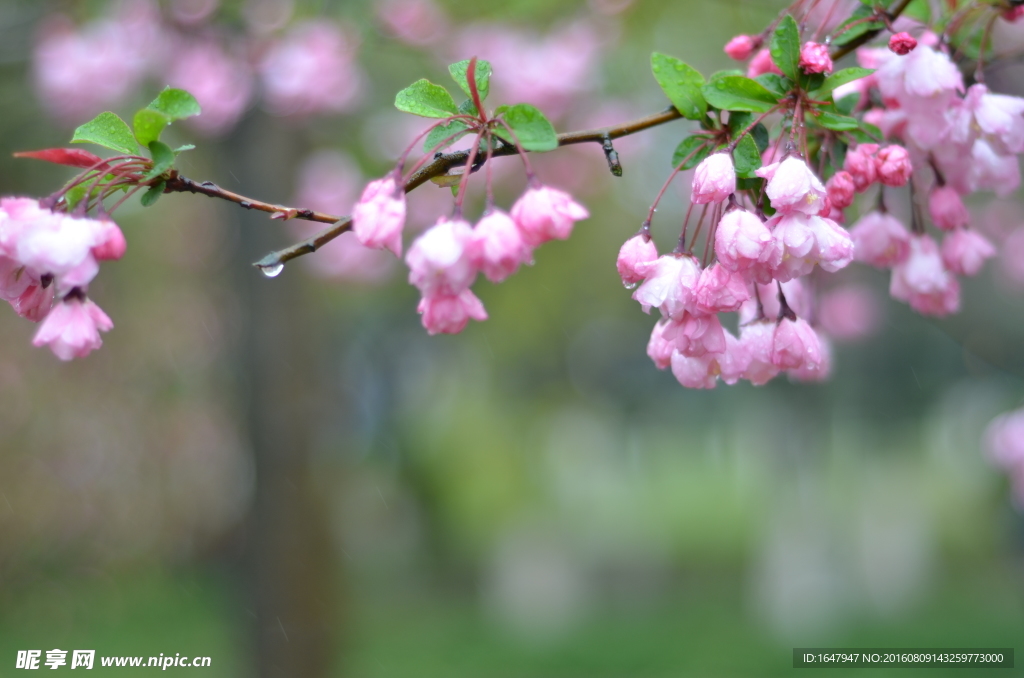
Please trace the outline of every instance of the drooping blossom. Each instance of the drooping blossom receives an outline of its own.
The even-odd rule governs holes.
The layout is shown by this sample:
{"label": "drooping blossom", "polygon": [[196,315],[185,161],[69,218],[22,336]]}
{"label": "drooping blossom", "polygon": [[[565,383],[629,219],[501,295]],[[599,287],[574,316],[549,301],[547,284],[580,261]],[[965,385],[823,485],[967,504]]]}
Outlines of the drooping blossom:
{"label": "drooping blossom", "polygon": [[955,189],[947,185],[936,185],[930,193],[928,203],[929,213],[934,224],[938,227],[947,231],[967,226],[970,222],[970,215],[959,194]]}
{"label": "drooping blossom", "polygon": [[928,235],[914,235],[910,241],[910,251],[905,260],[894,267],[890,283],[890,293],[894,298],[907,302],[915,310],[923,315],[944,316],[958,311],[960,301],[960,289],[958,279],[944,267],[938,244]]}
{"label": "drooping blossom", "polygon": [[48,344],[54,354],[62,360],[67,361],[77,357],[84,357],[103,344],[99,332],[109,331],[113,326],[112,320],[96,305],[81,294],[73,293],[52,309],[40,326],[33,340],[33,345],[40,347]]}
{"label": "drooping blossom", "polygon": [[519,228],[510,216],[502,210],[492,209],[475,225],[470,246],[470,258],[473,266],[480,270],[491,282],[500,282],[516,271],[521,264],[531,262],[532,248],[525,243]]}
{"label": "drooping blossom", "polygon": [[671,355],[671,366],[673,374],[682,386],[687,388],[704,389],[711,389],[716,386],[718,371],[718,365],[714,355],[710,354],[699,357],[692,357],[676,352]]}
{"label": "drooping blossom", "polygon": [[826,183],[827,196],[832,206],[832,207],[842,210],[853,204],[856,187],[853,177],[849,172],[841,170],[835,173]]}
{"label": "drooping blossom", "polygon": [[750,285],[741,273],[733,272],[718,262],[701,271],[695,293],[695,301],[698,309],[706,313],[730,312],[739,310],[740,306],[751,296]]}
{"label": "drooping blossom", "polygon": [[996,249],[986,238],[973,229],[961,228],[955,230],[944,237],[942,245],[942,259],[948,270],[960,275],[972,276],[977,274],[984,265],[985,261],[996,255]]}
{"label": "drooping blossom", "polygon": [[790,156],[781,162],[772,164],[756,170],[757,176],[767,179],[765,191],[775,209],[780,213],[801,212],[805,214],[818,214],[824,206],[827,192],[823,184],[803,160],[794,156]]}
{"label": "drooping blossom", "polygon": [[736,191],[736,173],[730,153],[722,152],[712,154],[700,163],[695,170],[692,184],[691,201],[696,204],[704,204],[714,202],[721,203]]}
{"label": "drooping blossom", "polygon": [[916,48],[917,44],[917,40],[906,31],[892,34],[888,43],[888,48],[894,53],[901,56],[908,54]]}
{"label": "drooping blossom", "polygon": [[648,233],[642,231],[625,242],[620,249],[616,263],[617,270],[624,285],[628,287],[642,281],[646,276],[649,266],[657,260],[658,256],[656,245]]}
{"label": "drooping blossom", "polygon": [[821,367],[822,355],[819,337],[813,328],[802,318],[795,319],[783,318],[778,323],[773,334],[771,356],[772,363],[781,369],[808,370],[816,370]]}
{"label": "drooping blossom", "polygon": [[759,41],[755,38],[751,36],[742,34],[734,37],[725,45],[724,50],[727,55],[734,60],[741,61],[748,59],[759,46]]}
{"label": "drooping blossom", "polygon": [[793,381],[814,383],[826,381],[831,376],[833,360],[833,351],[831,343],[827,337],[818,334],[819,361],[806,361],[799,367],[787,370],[787,374]]}
{"label": "drooping blossom", "polygon": [[812,42],[807,42],[801,46],[799,63],[799,67],[803,72],[808,74],[829,73],[833,70],[833,63],[829,53],[828,45]]}
{"label": "drooping blossom", "polygon": [[744,367],[742,376],[754,385],[763,385],[779,374],[779,368],[772,360],[776,322],[767,320],[760,320],[741,325],[739,341],[741,355],[746,363]]}
{"label": "drooping blossom", "polygon": [[727,212],[719,222],[715,236],[715,253],[721,265],[732,271],[747,272],[758,282],[768,282],[771,278],[770,269],[781,264],[782,252],[773,239],[771,232],[764,222],[752,213],[741,209],[734,209]]}
{"label": "drooping blossom", "polygon": [[721,353],[726,349],[724,331],[717,314],[709,314],[684,312],[677,318],[671,319],[662,331],[663,338],[674,343],[675,349],[684,355],[692,357],[700,357],[710,353]]}
{"label": "drooping blossom", "polygon": [[370,182],[365,189],[359,201],[354,207],[352,213],[353,231],[363,246],[380,249],[387,248],[400,257],[402,250],[402,235],[406,212],[405,193],[397,184],[394,173]]}
{"label": "drooping blossom", "polygon": [[849,234],[841,227],[830,219],[795,211],[791,213],[779,213],[766,223],[772,230],[773,239],[782,252],[781,261],[771,269],[772,277],[780,281],[786,281],[810,273],[815,265],[820,265],[825,271],[833,272],[845,267],[854,259],[854,245]]}
{"label": "drooping blossom", "polygon": [[879,181],[888,186],[898,187],[905,185],[909,179],[913,169],[908,152],[903,147],[896,145],[890,145],[878,151],[876,158],[878,164],[877,173]]}
{"label": "drooping blossom", "polygon": [[873,335],[879,327],[881,313],[877,300],[871,290],[860,285],[848,284],[829,291],[821,296],[818,313],[818,321],[825,334],[839,341],[855,341]]}
{"label": "drooping blossom", "polygon": [[476,277],[477,271],[472,262],[471,244],[473,239],[473,231],[468,223],[460,219],[449,219],[442,216],[437,223],[416,239],[406,255],[406,262],[410,269],[409,282],[419,288],[425,296],[445,295],[450,296],[457,295],[470,286]]}
{"label": "drooping blossom", "polygon": [[664,335],[666,329],[672,321],[667,318],[657,321],[652,331],[647,347],[647,354],[659,369],[666,369],[671,363],[672,354],[676,351],[674,339],[667,339]]}
{"label": "drooping blossom", "polygon": [[848,150],[844,162],[844,170],[852,176],[857,192],[863,192],[878,179],[878,166],[875,156],[878,150],[878,145],[869,143],[859,145]]}
{"label": "drooping blossom", "polygon": [[649,313],[651,307],[658,308],[664,317],[679,317],[685,309],[694,304],[694,295],[701,271],[699,262],[692,255],[686,254],[671,253],[659,257],[648,269],[648,274],[642,285],[634,291],[632,298],[642,305],[644,312]]}
{"label": "drooping blossom", "polygon": [[445,294],[429,295],[422,298],[417,309],[422,316],[422,323],[429,334],[433,335],[441,333],[448,334],[456,334],[462,331],[470,318],[481,322],[487,320],[488,316],[481,301],[473,293],[470,289],[465,289],[459,293],[453,295]]}
{"label": "drooping blossom", "polygon": [[865,215],[849,230],[855,246],[855,258],[859,261],[881,268],[891,267],[905,260],[910,250],[910,234],[901,222],[890,213],[874,210]]}
{"label": "drooping blossom", "polygon": [[532,248],[553,239],[566,239],[570,236],[575,222],[589,217],[589,213],[583,206],[575,202],[569,194],[549,186],[529,187],[511,208],[511,215],[520,228],[524,239]]}

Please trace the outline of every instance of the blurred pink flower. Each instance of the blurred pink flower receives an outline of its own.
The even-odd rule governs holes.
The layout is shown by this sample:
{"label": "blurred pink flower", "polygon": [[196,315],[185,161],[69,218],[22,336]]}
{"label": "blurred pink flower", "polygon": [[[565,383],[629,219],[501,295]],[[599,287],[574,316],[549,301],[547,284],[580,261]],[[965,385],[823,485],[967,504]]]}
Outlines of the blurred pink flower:
{"label": "blurred pink flower", "polygon": [[185,25],[194,25],[201,24],[213,15],[217,10],[220,4],[220,0],[170,0],[169,5],[171,16],[179,23]]}
{"label": "blurred pink flower", "polygon": [[388,33],[405,43],[416,46],[430,45],[443,37],[448,29],[448,20],[441,8],[431,0],[378,0],[376,10],[376,15]]}
{"label": "blurred pink flower", "polygon": [[832,338],[842,341],[853,341],[862,339],[872,335],[877,331],[880,321],[881,312],[875,295],[869,288],[854,284],[849,284],[834,289],[822,295],[819,306],[818,318],[822,329]]}
{"label": "blurred pink flower", "polygon": [[202,109],[201,115],[187,120],[189,125],[209,135],[218,135],[228,132],[243,114],[252,99],[254,79],[252,71],[246,62],[229,54],[216,40],[205,40],[200,42],[182,44],[176,51],[176,58],[172,60],[166,77],[169,84],[186,90],[195,96]]}
{"label": "blurred pink flower", "polygon": [[33,344],[38,347],[49,345],[54,354],[62,360],[67,361],[77,357],[84,357],[103,344],[99,332],[109,331],[113,326],[112,321],[99,307],[90,300],[77,296],[73,296],[56,305],[49,313],[39,328],[33,340]]}

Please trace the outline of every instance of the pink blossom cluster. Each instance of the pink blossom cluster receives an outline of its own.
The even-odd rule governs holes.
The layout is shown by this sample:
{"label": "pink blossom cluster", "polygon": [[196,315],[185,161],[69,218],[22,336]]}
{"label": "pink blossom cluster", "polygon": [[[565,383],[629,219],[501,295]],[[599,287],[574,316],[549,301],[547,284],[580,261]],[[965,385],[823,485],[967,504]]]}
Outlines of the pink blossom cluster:
{"label": "pink blossom cluster", "polygon": [[[621,249],[616,267],[627,287],[643,281],[632,296],[647,312],[656,307],[663,316],[653,330],[648,347],[649,357],[662,369],[669,367],[684,387],[713,388],[719,378],[731,385],[743,378],[760,386],[784,371],[796,380],[821,380],[830,372],[830,344],[809,322],[813,305],[801,278],[819,267],[833,273],[853,261],[854,245],[848,233],[831,218],[826,188],[802,159],[792,156],[757,170],[766,181],[765,192],[777,213],[767,220],[732,203],[716,223],[712,238],[714,261],[706,267],[692,254],[680,249],[660,257],[646,229],[626,242]],[[704,160],[694,173],[692,196],[695,204],[722,204],[736,189],[736,176],[729,153],[715,153]],[[739,312],[739,337],[724,328],[718,314]]]}
{"label": "pink blossom cluster", "polygon": [[987,427],[984,438],[989,459],[1008,474],[1018,506],[1024,507],[1024,409],[1020,409],[997,416]]}
{"label": "pink blossom cluster", "polygon": [[[471,226],[458,212],[452,217],[442,217],[414,241],[405,258],[410,270],[409,282],[420,290],[422,296],[418,309],[424,326],[430,334],[462,332],[469,319],[480,321],[488,319],[483,304],[470,288],[480,272],[493,282],[500,282],[515,272],[521,264],[532,262],[534,248],[553,239],[568,239],[575,222],[588,217],[588,212],[563,191],[538,184],[529,187],[508,213],[496,208],[489,208],[475,226]],[[405,192],[393,173],[368,185],[353,210],[353,230],[360,243],[368,247],[389,250],[401,257],[406,211]]]}
{"label": "pink blossom cluster", "polygon": [[35,322],[42,321],[33,342],[37,346],[48,345],[61,360],[83,357],[102,344],[99,332],[111,329],[113,324],[103,311],[86,297],[87,286],[99,272],[99,261],[120,259],[126,248],[124,236],[116,224],[108,218],[93,219],[54,212],[32,198],[1,198],[0,203],[0,297],[8,301],[18,314]]}

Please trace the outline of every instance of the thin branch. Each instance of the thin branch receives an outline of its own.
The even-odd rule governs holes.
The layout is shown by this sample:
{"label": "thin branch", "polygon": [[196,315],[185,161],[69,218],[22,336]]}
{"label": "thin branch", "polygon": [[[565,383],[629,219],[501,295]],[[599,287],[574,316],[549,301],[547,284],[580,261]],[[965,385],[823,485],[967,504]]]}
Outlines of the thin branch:
{"label": "thin branch", "polygon": [[[885,28],[868,31],[849,42],[838,49],[830,55],[833,60],[837,60],[851,53],[856,49],[877,37]],[[900,16],[910,4],[912,0],[901,0],[897,6],[887,13],[887,18],[890,23]]]}

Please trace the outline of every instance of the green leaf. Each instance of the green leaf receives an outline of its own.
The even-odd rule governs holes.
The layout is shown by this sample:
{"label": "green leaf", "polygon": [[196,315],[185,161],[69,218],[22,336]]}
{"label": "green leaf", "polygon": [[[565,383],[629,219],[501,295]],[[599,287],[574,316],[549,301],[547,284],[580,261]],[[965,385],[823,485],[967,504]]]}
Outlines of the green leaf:
{"label": "green leaf", "polygon": [[[436,146],[450,136],[460,131],[468,129],[468,125],[463,120],[454,120],[449,123],[435,127],[426,137],[424,144],[424,152],[434,152]],[[453,142],[462,136],[461,134],[457,137],[451,139],[449,143]]]}
{"label": "green leaf", "polygon": [[756,193],[760,193],[765,180],[757,176],[749,178],[737,177],[737,190],[752,190]]}
{"label": "green leaf", "polygon": [[754,80],[741,76],[730,75],[714,79],[701,89],[708,103],[722,110],[755,112],[762,113],[767,112],[773,108],[778,102],[779,97]]}
{"label": "green leaf", "polygon": [[672,162],[673,167],[677,167],[685,160],[686,160],[681,169],[686,170],[694,167],[710,155],[712,149],[709,137],[698,135],[693,135],[683,139],[674,151]]}
{"label": "green leaf", "polygon": [[756,142],[751,134],[747,134],[739,142],[733,152],[733,157],[735,169],[738,177],[749,178],[755,176],[754,171],[762,166],[761,157],[761,153],[758,149]]}
{"label": "green leaf", "polygon": [[903,15],[916,20],[926,26],[931,24],[931,10],[930,3],[926,0],[912,0],[908,6],[904,10]]}
{"label": "green leaf", "polygon": [[149,148],[153,161],[153,167],[144,175],[144,180],[148,180],[161,175],[173,166],[175,158],[175,153],[169,146],[162,142],[154,140],[149,143]]}
{"label": "green leaf", "polygon": [[89,190],[88,182],[86,182],[75,186],[65,192],[64,199],[70,209],[75,207],[83,199],[84,199]]}
{"label": "green leaf", "polygon": [[810,93],[811,98],[820,100],[827,96],[838,87],[862,78],[872,74],[875,70],[866,68],[852,67],[837,71],[827,77],[821,86]]}
{"label": "green leaf", "polygon": [[167,182],[161,181],[149,187],[149,188],[141,197],[140,202],[144,207],[148,207],[154,204],[160,197],[163,193],[166,183]]}
{"label": "green leaf", "polygon": [[[558,147],[557,135],[552,125],[539,110],[529,104],[518,104],[510,107],[501,107],[496,111],[513,131],[520,144],[524,149],[532,151],[549,151]],[[496,135],[503,139],[514,143],[512,137],[503,126],[498,126],[495,130]]]}
{"label": "green leaf", "polygon": [[72,139],[72,143],[93,143],[124,154],[139,154],[141,150],[137,142],[127,124],[113,112],[104,112],[76,129]]}
{"label": "green leaf", "polygon": [[458,108],[451,96],[446,89],[425,79],[421,79],[401,91],[396,95],[395,106],[398,110],[425,117],[445,118],[458,113]]}
{"label": "green leaf", "polygon": [[145,108],[138,111],[134,117],[133,124],[135,136],[139,143],[148,146],[150,142],[157,140],[160,136],[165,127],[171,123],[171,119],[163,113],[149,108]]}
{"label": "green leaf", "polygon": [[765,73],[754,78],[754,80],[761,84],[767,89],[780,98],[789,93],[793,86],[793,82],[787,78],[773,73]]}
{"label": "green leaf", "polygon": [[849,115],[853,111],[860,99],[860,94],[853,93],[842,98],[834,103],[835,108],[840,114]]}
{"label": "green leaf", "polygon": [[706,116],[707,104],[701,90],[705,83],[703,76],[695,69],[679,59],[656,52],[651,55],[651,64],[653,75],[670,101],[685,118],[699,120]]}
{"label": "green leaf", "polygon": [[855,118],[837,114],[826,111],[821,111],[814,119],[819,126],[836,131],[850,131],[860,129],[860,124]]}
{"label": "green leaf", "polygon": [[184,90],[167,87],[146,107],[163,114],[173,121],[195,116],[201,114],[201,108],[194,96]]}
{"label": "green leaf", "polygon": [[787,14],[779,23],[769,42],[769,48],[772,59],[781,72],[795,82],[800,74],[799,64],[800,56],[800,39],[799,28],[795,20],[791,15]]}
{"label": "green leaf", "polygon": [[[482,60],[477,60],[475,71],[475,78],[476,85],[481,101],[485,100],[489,93],[489,82],[492,71],[491,65],[488,61]],[[468,83],[467,75],[469,60],[464,60],[449,65],[449,71],[452,77],[467,96],[473,97]]]}
{"label": "green leaf", "polygon": [[467,99],[461,103],[458,108],[458,113],[476,117],[480,115],[472,99]]}

